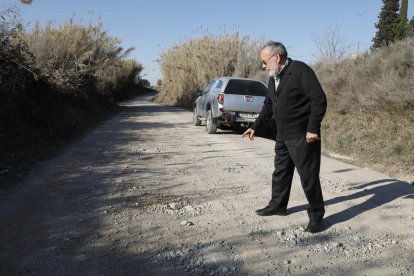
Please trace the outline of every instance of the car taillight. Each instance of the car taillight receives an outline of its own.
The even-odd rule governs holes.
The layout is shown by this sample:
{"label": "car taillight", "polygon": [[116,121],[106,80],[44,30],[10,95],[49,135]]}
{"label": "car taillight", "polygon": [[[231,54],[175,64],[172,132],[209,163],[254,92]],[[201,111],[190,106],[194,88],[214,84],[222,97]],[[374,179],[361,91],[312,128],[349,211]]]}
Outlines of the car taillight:
{"label": "car taillight", "polygon": [[217,98],[219,104],[223,105],[224,103],[224,94],[219,94]]}

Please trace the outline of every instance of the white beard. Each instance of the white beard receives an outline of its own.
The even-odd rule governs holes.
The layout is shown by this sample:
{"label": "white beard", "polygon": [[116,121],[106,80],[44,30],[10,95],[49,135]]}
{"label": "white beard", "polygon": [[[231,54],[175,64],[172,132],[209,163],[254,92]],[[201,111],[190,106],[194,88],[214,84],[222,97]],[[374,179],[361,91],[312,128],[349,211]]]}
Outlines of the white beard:
{"label": "white beard", "polygon": [[275,77],[277,75],[278,71],[275,69],[273,69],[269,71],[269,76],[271,77]]}
{"label": "white beard", "polygon": [[269,72],[269,76],[271,77],[275,77],[279,72],[279,71],[276,66],[272,64],[272,66],[268,69],[270,69]]}

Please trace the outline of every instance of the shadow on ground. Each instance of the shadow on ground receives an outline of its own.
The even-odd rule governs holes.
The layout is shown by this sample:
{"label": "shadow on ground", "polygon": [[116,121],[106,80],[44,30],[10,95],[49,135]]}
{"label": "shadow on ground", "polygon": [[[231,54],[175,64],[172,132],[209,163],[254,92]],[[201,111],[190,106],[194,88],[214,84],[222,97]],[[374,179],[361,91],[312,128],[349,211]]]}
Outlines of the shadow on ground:
{"label": "shadow on ground", "polygon": [[[347,221],[362,214],[363,213],[389,203],[397,199],[410,199],[414,197],[414,187],[408,183],[393,179],[384,179],[371,182],[354,187],[352,190],[357,190],[356,192],[348,195],[333,198],[325,200],[325,206],[333,205],[344,202],[350,202],[352,205],[352,201],[365,197],[370,196],[367,200],[359,204],[355,204],[349,208],[329,216],[325,218],[327,228],[335,224]],[[289,214],[306,210],[307,205],[301,205],[289,209]]]}

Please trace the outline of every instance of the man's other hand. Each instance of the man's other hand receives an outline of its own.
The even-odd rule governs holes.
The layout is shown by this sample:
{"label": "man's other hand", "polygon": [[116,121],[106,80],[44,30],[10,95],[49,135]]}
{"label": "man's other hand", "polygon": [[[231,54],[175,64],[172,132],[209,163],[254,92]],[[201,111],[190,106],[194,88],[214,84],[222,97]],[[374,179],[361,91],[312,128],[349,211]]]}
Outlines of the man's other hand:
{"label": "man's other hand", "polygon": [[306,140],[308,143],[312,143],[318,140],[320,140],[320,137],[316,134],[308,132],[306,134]]}

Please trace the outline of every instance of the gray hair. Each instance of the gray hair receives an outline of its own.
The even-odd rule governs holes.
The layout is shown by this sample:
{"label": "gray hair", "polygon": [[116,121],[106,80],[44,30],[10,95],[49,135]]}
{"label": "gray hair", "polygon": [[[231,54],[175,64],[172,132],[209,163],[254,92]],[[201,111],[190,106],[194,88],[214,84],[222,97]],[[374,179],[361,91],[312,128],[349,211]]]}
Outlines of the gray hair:
{"label": "gray hair", "polygon": [[262,50],[263,50],[267,48],[269,49],[270,55],[278,54],[282,57],[287,57],[288,55],[288,53],[284,45],[280,42],[272,41],[267,41],[262,48]]}

